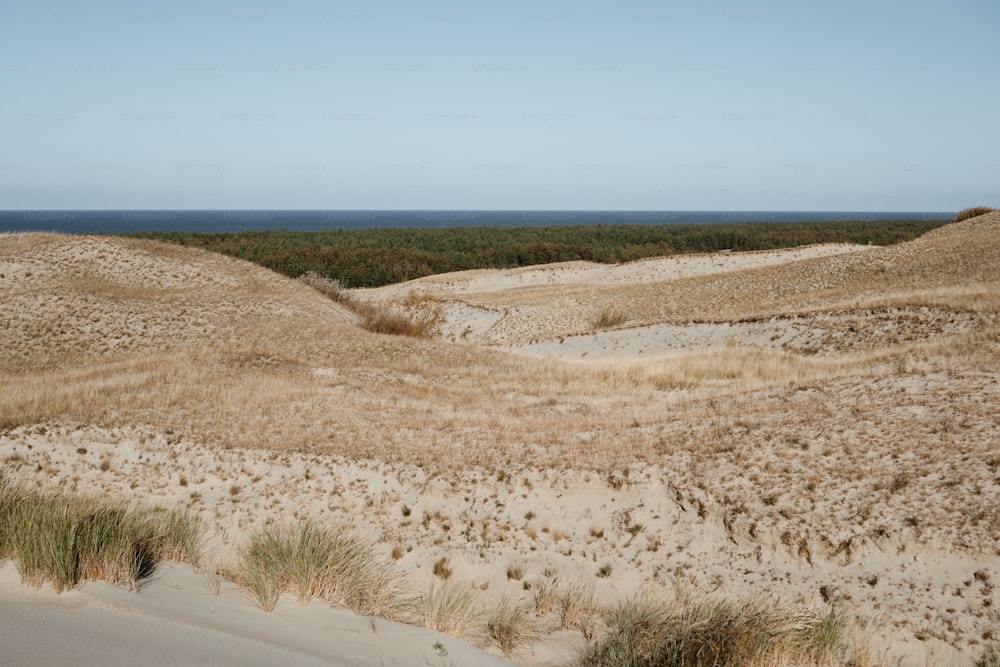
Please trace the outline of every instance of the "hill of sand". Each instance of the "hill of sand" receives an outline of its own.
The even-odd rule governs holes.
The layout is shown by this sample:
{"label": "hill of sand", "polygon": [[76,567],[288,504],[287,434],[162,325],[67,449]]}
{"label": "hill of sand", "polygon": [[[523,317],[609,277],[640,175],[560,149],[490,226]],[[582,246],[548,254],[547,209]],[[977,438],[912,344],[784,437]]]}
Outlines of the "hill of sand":
{"label": "hill of sand", "polygon": [[[0,235],[0,459],[10,475],[33,484],[190,506],[208,523],[211,560],[222,568],[253,527],[305,517],[350,524],[396,562],[415,591],[426,590],[434,563],[447,557],[454,577],[479,583],[484,609],[505,597],[528,604],[545,585],[593,584],[599,601],[609,605],[645,586],[678,586],[713,595],[772,595],[819,610],[834,604],[869,622],[871,639],[890,662],[912,665],[967,660],[995,640],[1000,618],[1000,409],[1000,212],[938,229],[912,242],[889,247],[820,246],[783,251],[673,257],[609,266],[580,263],[437,276],[353,295],[395,308],[432,304],[445,314],[439,338],[406,340],[359,329],[354,315],[305,286],[249,264],[199,251],[137,240],[46,235]],[[562,630],[557,614],[531,615],[537,639],[512,657],[520,664],[570,664],[587,642],[579,630]],[[193,625],[215,599],[185,580],[192,613],[156,611],[162,591],[152,586],[125,599],[136,612]],[[53,624],[76,624],[77,593],[47,598]],[[260,614],[250,601],[231,590],[224,614]],[[464,639],[498,655],[482,622]],[[434,656],[432,634],[415,634],[412,655]],[[292,600],[280,603],[273,617],[296,619],[301,612]],[[18,626],[21,642],[54,642],[52,632],[39,637]],[[9,584],[0,590],[5,605],[26,603]],[[311,607],[319,628],[337,611]],[[314,638],[295,638],[309,656]]]}

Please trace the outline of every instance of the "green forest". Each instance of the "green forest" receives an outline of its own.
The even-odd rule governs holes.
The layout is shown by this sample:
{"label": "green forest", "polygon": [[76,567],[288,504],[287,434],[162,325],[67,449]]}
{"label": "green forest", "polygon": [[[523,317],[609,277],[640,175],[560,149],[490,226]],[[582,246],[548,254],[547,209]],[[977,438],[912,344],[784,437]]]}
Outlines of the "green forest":
{"label": "green forest", "polygon": [[836,242],[885,245],[911,240],[952,220],[884,220],[874,221],[802,222],[749,222],[690,225],[614,225],[518,227],[385,228],[299,232],[278,230],[231,233],[199,233],[187,232],[141,233],[131,235],[214,251],[249,260],[294,278],[311,271],[341,282],[344,287],[376,287],[440,273],[472,269],[518,267],[574,260],[614,263],[675,254],[778,249],[820,243]]}

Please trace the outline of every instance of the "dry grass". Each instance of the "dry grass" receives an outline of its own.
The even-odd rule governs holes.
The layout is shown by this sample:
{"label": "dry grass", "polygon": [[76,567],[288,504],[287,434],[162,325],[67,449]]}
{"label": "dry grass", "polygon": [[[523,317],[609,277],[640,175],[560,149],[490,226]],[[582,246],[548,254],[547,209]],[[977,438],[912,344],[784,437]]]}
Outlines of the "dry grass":
{"label": "dry grass", "polygon": [[628,320],[628,316],[620,311],[612,309],[608,309],[601,312],[593,322],[594,329],[610,329],[619,327],[625,324]]}
{"label": "dry grass", "polygon": [[545,578],[535,583],[533,587],[532,599],[535,613],[540,616],[546,615],[559,609],[561,604],[560,594],[557,582],[553,579]]}
{"label": "dry grass", "polygon": [[535,635],[527,607],[512,602],[505,597],[491,612],[487,621],[487,631],[505,656],[510,656],[519,650],[534,639]]}
{"label": "dry grass", "polygon": [[[298,283],[236,261],[184,248],[115,239],[11,236],[0,241],[8,265],[31,266],[31,276],[0,284],[4,294],[1,366],[11,390],[0,393],[0,426],[7,428],[50,421],[112,425],[140,422],[226,447],[257,447],[316,451],[457,469],[473,463],[500,468],[542,445],[536,464],[598,468],[615,464],[616,452],[576,443],[574,432],[591,432],[611,439],[629,422],[620,416],[631,413],[642,423],[657,409],[651,390],[740,391],[853,376],[882,377],[909,366],[957,367],[996,362],[997,328],[988,320],[965,334],[889,342],[817,356],[739,347],[645,364],[643,369],[582,367],[508,357],[477,348],[421,339],[372,337],[352,324],[353,315]],[[587,287],[596,314],[623,301],[646,313],[674,312],[674,318],[692,318],[700,310],[715,317],[734,313],[724,304],[739,301],[739,314],[761,319],[799,307],[769,292],[809,283],[813,276],[851,275],[851,289],[806,290],[813,312],[931,306],[973,310],[985,319],[1000,311],[993,243],[968,244],[968,232],[941,229],[911,244],[845,256],[718,277],[681,280],[666,293],[660,286]],[[629,443],[641,458],[656,458],[658,437]],[[578,408],[570,430],[563,414],[537,408],[546,404]],[[462,434],[427,447],[426,433]],[[989,216],[967,222],[988,237]],[[78,308],[79,321],[66,316],[67,306]],[[114,273],[116,263],[124,263],[132,272]],[[888,277],[878,267],[892,264]]]}
{"label": "dry grass", "polygon": [[271,612],[282,592],[293,593],[302,605],[317,597],[364,615],[376,615],[388,618],[398,617],[406,605],[397,575],[391,567],[376,556],[373,547],[343,528],[318,526],[307,520],[298,525],[281,528],[265,528],[252,537],[240,552],[240,564],[235,573],[237,581],[249,590],[263,610]]}
{"label": "dry grass", "polygon": [[456,637],[462,637],[479,619],[481,612],[479,608],[479,590],[469,582],[454,580],[442,581],[434,578],[427,592],[421,599],[422,620],[424,627]]}
{"label": "dry grass", "polygon": [[608,633],[588,651],[581,664],[591,667],[604,666],[746,667],[790,665],[857,665],[859,656],[852,654],[851,626],[840,613],[832,611],[822,615],[771,600],[758,599],[736,600],[681,597],[672,601],[647,593],[629,599],[610,615]]}
{"label": "dry grass", "polygon": [[314,272],[307,272],[297,279],[349,309],[359,316],[362,327],[371,332],[392,335],[419,337],[431,337],[439,331],[442,315],[440,307],[430,300],[413,297],[400,308],[396,308],[358,299],[348,290],[344,289],[337,280],[331,279]]}
{"label": "dry grass", "polygon": [[977,206],[963,209],[956,214],[955,221],[957,222],[961,222],[968,219],[984,215],[993,211],[993,208],[984,206]]}
{"label": "dry grass", "polygon": [[601,611],[598,602],[593,583],[576,582],[578,583],[568,585],[561,590],[560,599],[560,622],[562,628],[572,630],[580,630],[588,639],[592,637]]}

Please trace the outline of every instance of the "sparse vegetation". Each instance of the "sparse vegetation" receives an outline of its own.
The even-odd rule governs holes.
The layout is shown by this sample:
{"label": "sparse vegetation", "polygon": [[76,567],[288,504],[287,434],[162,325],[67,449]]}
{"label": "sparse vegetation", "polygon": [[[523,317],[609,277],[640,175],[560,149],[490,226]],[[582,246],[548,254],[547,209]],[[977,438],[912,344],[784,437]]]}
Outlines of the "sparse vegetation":
{"label": "sparse vegetation", "polygon": [[408,300],[401,310],[356,298],[347,290],[343,288],[338,280],[325,277],[313,271],[301,275],[298,279],[359,315],[362,327],[371,332],[384,334],[417,337],[427,337],[435,334],[439,329],[443,314],[441,307],[431,300],[414,297]]}
{"label": "sparse vegetation", "polygon": [[990,207],[982,206],[977,206],[963,209],[956,214],[955,221],[959,222],[986,214],[992,212],[994,209]]}

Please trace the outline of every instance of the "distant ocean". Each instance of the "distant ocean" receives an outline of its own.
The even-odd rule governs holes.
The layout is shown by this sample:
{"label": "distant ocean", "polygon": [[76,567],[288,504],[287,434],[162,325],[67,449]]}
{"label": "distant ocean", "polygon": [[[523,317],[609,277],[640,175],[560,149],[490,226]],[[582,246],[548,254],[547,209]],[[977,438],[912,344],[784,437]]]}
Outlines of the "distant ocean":
{"label": "distant ocean", "polygon": [[939,220],[953,217],[954,212],[790,211],[559,211],[357,210],[228,210],[116,210],[54,211],[33,210],[29,211],[0,211],[0,232],[27,231],[47,231],[78,234],[121,234],[135,232],[197,231],[214,233],[259,230],[313,231],[331,229],[475,227],[509,226],[708,224],[750,222],[829,222],[855,220],[870,221],[895,219]]}

